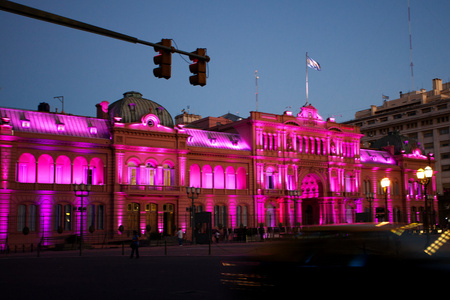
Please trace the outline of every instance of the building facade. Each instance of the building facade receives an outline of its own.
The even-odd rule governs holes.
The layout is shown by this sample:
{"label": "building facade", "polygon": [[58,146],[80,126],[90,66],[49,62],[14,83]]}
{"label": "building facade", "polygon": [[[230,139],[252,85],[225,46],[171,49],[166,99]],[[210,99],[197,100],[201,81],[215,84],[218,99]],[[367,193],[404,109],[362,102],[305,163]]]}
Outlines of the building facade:
{"label": "building facade", "polygon": [[[0,165],[2,172],[0,195],[0,242],[2,246],[33,244],[51,245],[82,233],[85,240],[92,243],[127,239],[134,229],[147,236],[154,234],[172,235],[180,227],[191,236],[192,212],[210,212],[212,226],[221,230],[243,228],[277,228],[286,232],[299,226],[351,223],[364,221],[421,222],[425,211],[422,190],[416,179],[416,170],[435,163],[414,146],[398,154],[388,147],[378,150],[361,148],[359,127],[323,119],[312,105],[303,107],[297,115],[287,111],[280,115],[251,111],[249,117],[230,120],[226,115],[219,118],[178,117],[175,125],[169,112],[156,102],[143,98],[139,92],[126,92],[123,98],[112,103],[104,102],[97,104],[97,118],[50,112],[44,105],[38,111],[0,108]],[[73,192],[73,184],[90,185],[90,191],[83,194]],[[379,183],[383,177],[389,177],[391,184],[385,194]],[[200,193],[192,197],[186,193],[186,187],[200,188]],[[430,201],[430,215],[436,218],[437,201]],[[429,186],[429,195],[435,192],[435,180]],[[186,118],[195,121],[186,124]]]}
{"label": "building facade", "polygon": [[361,140],[368,148],[378,140],[385,136],[390,132],[397,132],[408,137],[416,140],[426,152],[434,156],[436,164],[436,176],[437,194],[450,193],[450,82],[442,83],[441,79],[437,78],[433,80],[433,86],[431,90],[427,91],[424,89],[404,94],[400,92],[400,98],[392,100],[386,99],[381,106],[372,105],[370,109],[368,109],[356,112],[355,119],[343,123],[359,126],[362,134],[364,134]]}

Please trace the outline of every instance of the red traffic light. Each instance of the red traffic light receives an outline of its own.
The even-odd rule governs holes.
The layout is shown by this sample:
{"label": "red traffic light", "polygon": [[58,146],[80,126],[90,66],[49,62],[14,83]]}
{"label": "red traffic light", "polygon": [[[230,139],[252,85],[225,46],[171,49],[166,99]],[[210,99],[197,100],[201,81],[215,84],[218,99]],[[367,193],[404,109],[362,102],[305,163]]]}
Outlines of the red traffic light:
{"label": "red traffic light", "polygon": [[173,42],[169,39],[162,39],[160,43],[156,43],[165,47],[167,48],[162,48],[155,47],[155,51],[160,53],[154,57],[153,60],[156,65],[160,65],[157,68],[153,69],[153,73],[155,77],[169,79],[171,76],[171,57],[172,55],[171,50],[166,49],[171,47],[171,42]]}
{"label": "red traffic light", "polygon": [[[190,72],[194,74],[194,75],[189,77],[189,80],[192,85],[198,85],[202,86],[206,85],[206,65],[207,61],[196,57],[190,56],[190,60],[192,60],[194,64],[190,64],[189,68]],[[197,48],[197,50],[191,53],[201,56],[206,57],[206,49],[202,48]]]}

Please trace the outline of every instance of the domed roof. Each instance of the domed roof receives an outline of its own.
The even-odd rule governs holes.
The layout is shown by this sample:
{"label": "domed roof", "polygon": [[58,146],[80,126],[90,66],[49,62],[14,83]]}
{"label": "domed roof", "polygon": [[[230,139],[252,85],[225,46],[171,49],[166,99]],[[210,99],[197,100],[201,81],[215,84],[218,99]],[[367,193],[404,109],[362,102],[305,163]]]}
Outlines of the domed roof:
{"label": "domed roof", "polygon": [[172,128],[174,127],[174,123],[172,117],[168,111],[162,106],[154,101],[143,98],[141,93],[132,91],[123,94],[124,96],[123,98],[112,103],[108,107],[108,113],[111,118],[116,117],[120,117],[122,118],[121,122],[126,123],[130,123],[141,122],[141,118],[145,115],[150,114],[156,115],[159,119],[161,125]]}
{"label": "domed roof", "polygon": [[378,140],[373,142],[370,147],[377,149],[381,149],[387,146],[394,146],[394,151],[395,155],[403,153],[409,154],[413,152],[414,149],[419,149],[423,155],[425,151],[421,148],[419,144],[415,139],[411,138],[402,135],[397,131],[393,131],[395,132],[390,132],[385,136]]}

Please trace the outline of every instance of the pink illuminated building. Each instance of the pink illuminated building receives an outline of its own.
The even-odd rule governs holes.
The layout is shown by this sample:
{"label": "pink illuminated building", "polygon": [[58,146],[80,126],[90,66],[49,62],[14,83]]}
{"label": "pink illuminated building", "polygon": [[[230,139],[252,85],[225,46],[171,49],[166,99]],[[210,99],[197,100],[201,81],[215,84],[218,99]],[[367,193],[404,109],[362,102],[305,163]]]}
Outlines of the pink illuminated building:
{"label": "pink illuminated building", "polygon": [[[361,134],[358,127],[336,123],[332,120],[323,120],[313,106],[302,107],[299,113],[286,112],[281,115],[251,111],[250,117],[234,120],[219,118],[194,118],[195,122],[174,124],[171,115],[159,103],[143,98],[139,92],[126,92],[123,98],[110,104],[105,101],[97,105],[97,117],[76,116],[68,114],[5,108],[0,108],[0,163],[1,171],[0,208],[0,242],[3,246],[30,243],[54,244],[57,239],[79,234],[82,213],[84,234],[86,241],[127,239],[131,230],[139,230],[143,235],[156,232],[172,236],[178,227],[189,233],[191,229],[190,218],[191,199],[186,195],[185,187],[201,187],[201,194],[194,200],[195,212],[211,212],[213,228],[266,227],[288,231],[295,227],[314,225],[352,223],[371,220],[408,223],[421,222],[424,205],[422,188],[417,183],[415,172],[429,163],[434,164],[416,146],[399,152],[393,147],[378,149],[360,149]],[[91,183],[91,192],[83,198],[85,211],[80,211],[81,198],[73,193],[72,184]],[[384,214],[386,196],[379,183],[386,176],[392,182],[387,192],[388,220]],[[429,187],[429,195],[435,191],[434,179]],[[437,202],[432,200],[433,212],[437,207]]]}

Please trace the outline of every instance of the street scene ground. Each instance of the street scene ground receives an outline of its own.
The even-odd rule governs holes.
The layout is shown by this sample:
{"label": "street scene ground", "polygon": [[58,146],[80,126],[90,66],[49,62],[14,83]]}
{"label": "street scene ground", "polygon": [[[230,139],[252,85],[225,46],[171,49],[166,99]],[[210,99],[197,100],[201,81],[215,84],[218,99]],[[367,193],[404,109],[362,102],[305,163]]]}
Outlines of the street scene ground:
{"label": "street scene ground", "polygon": [[79,250],[57,251],[30,252],[19,252],[0,255],[0,285],[3,299],[31,299],[36,298],[59,299],[122,299],[132,297],[155,299],[243,299],[280,295],[291,295],[299,292],[314,291],[322,295],[354,295],[360,288],[369,288],[373,293],[385,286],[393,287],[386,293],[390,295],[414,294],[418,286],[409,284],[425,277],[428,284],[438,284],[450,274],[450,248],[445,241],[431,256],[424,252],[425,245],[431,245],[440,239],[441,234],[423,235],[381,233],[357,235],[331,232],[322,233],[295,239],[245,243],[214,243],[210,245],[177,245],[140,248],[140,257],[130,259],[131,248],[83,249],[81,256]]}

